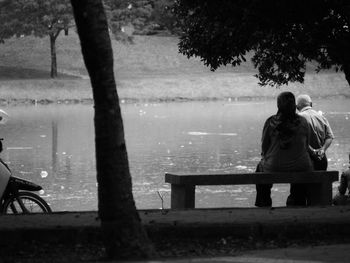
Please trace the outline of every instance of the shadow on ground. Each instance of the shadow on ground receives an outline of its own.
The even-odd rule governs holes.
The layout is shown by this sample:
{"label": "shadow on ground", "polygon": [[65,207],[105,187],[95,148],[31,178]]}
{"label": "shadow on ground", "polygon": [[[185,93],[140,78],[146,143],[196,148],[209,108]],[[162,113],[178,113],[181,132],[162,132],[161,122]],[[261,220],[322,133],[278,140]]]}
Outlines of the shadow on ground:
{"label": "shadow on ground", "polygon": [[[8,80],[29,79],[49,79],[50,77],[50,69],[46,70],[48,71],[29,68],[22,68],[12,67],[0,66],[0,80]],[[80,77],[68,74],[60,73],[58,73],[58,78],[67,79],[79,79]]]}

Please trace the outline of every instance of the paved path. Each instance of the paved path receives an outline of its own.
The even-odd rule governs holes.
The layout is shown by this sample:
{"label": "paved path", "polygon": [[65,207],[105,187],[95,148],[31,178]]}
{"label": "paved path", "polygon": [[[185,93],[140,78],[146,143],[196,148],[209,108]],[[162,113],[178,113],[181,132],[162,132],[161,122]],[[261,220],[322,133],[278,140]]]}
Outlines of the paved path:
{"label": "paved path", "polygon": [[202,263],[200,262],[207,263],[211,262],[216,263],[230,263],[228,262],[237,263],[349,263],[350,244],[341,244],[337,245],[317,246],[313,247],[297,248],[271,249],[267,250],[252,251],[237,256],[204,258],[194,258],[170,260],[158,261],[145,261],[145,263]]}
{"label": "paved path", "polygon": [[[150,234],[182,237],[223,236],[231,235],[237,237],[243,237],[256,236],[265,237],[282,235],[287,238],[292,237],[296,238],[311,237],[315,238],[329,236],[350,235],[350,206],[338,207],[332,207],[292,208],[281,208],[265,209],[255,208],[213,209],[175,210],[140,210],[139,213],[143,224]],[[69,236],[76,239],[85,238],[86,234],[99,232],[100,222],[96,212],[63,212],[48,214],[10,215],[0,215],[0,244],[9,242],[8,238],[2,239],[6,234],[15,233],[12,237],[12,242],[19,242],[25,233],[36,232],[36,238],[48,238],[52,237],[56,240],[60,237],[63,241]]]}
{"label": "paved path", "polygon": [[[203,235],[216,235],[231,234],[249,237],[250,235],[261,236],[281,234],[285,237],[294,236],[309,238],[326,238],[332,235],[339,237],[350,236],[350,207],[324,207],[304,208],[248,209],[201,209],[183,211],[159,210],[139,210],[142,221],[149,233],[159,237],[173,235],[191,238]],[[99,227],[100,223],[96,212],[62,212],[62,213],[27,215],[8,215],[0,216],[0,244],[15,244],[23,241],[60,242],[71,242],[92,241],[99,237]],[[301,263],[308,262],[312,263],[331,262],[349,262],[350,244],[333,245],[298,248],[290,248],[252,251],[240,254],[234,257],[227,257],[180,259],[147,261],[151,263],[167,262],[171,263],[204,262],[270,263],[290,262]]]}

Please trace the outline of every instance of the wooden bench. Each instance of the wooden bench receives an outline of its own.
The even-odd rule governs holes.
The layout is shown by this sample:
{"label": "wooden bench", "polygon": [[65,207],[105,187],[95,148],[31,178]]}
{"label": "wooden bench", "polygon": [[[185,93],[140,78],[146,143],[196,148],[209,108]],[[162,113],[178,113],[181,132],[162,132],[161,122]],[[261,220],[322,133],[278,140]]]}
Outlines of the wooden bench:
{"label": "wooden bench", "polygon": [[332,205],[332,184],[334,181],[338,181],[338,171],[316,171],[312,172],[294,172],[272,173],[248,173],[226,174],[183,174],[165,173],[165,182],[170,183],[171,185],[171,209],[178,209],[195,208],[195,189],[196,185],[232,185],[255,184],[281,184],[300,183],[307,184],[310,190],[310,205]]}

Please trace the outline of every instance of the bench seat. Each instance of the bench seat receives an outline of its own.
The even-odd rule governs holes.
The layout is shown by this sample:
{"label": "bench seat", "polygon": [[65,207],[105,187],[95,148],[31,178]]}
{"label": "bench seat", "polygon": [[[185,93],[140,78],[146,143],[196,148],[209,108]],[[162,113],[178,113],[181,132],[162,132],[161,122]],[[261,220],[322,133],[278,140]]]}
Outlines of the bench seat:
{"label": "bench seat", "polygon": [[183,174],[165,173],[165,182],[172,184],[171,185],[171,208],[175,209],[194,208],[195,200],[195,185],[231,185],[254,184],[281,184],[298,183],[307,184],[310,190],[310,205],[331,205],[332,201],[332,183],[338,180],[339,175],[338,171],[315,171],[311,172],[283,172],[267,173],[263,172],[253,173],[242,173],[220,174]]}

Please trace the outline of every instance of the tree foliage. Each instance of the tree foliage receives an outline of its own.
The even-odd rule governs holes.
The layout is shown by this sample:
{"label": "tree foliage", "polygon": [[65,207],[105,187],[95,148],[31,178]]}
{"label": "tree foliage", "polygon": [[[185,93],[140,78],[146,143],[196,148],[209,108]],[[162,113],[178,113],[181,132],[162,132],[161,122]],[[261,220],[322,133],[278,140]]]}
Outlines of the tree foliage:
{"label": "tree foliage", "polygon": [[11,23],[9,23],[7,14],[6,9],[7,2],[0,2],[0,43],[4,43],[4,40],[9,38],[13,36],[13,32],[10,30],[11,26],[10,28]]}
{"label": "tree foliage", "polygon": [[[110,28],[117,40],[120,40],[126,42],[132,42],[132,35],[152,35],[157,34],[160,32],[169,32],[169,34],[175,33],[176,25],[176,19],[172,11],[174,3],[174,0],[132,0],[128,1],[116,0],[105,0],[104,2],[107,13]],[[132,27],[132,32],[126,32],[123,30],[127,27]]]}
{"label": "tree foliage", "polygon": [[19,36],[33,35],[37,37],[43,37],[48,36],[50,37],[52,66],[51,67],[51,76],[56,78],[57,72],[55,42],[59,34],[63,31],[67,34],[73,18],[71,7],[69,0],[5,0],[1,3],[0,20],[0,41],[2,41],[13,36],[21,37]]}
{"label": "tree foliage", "polygon": [[306,63],[313,60],[318,65],[316,71],[333,68],[344,72],[347,79],[350,84],[350,54],[348,50],[350,43],[349,23],[350,19],[350,2],[345,0],[312,0],[306,1],[296,0],[292,1],[282,0],[238,0],[234,1],[224,0],[219,2],[212,0],[177,0],[175,9],[182,31],[179,46],[180,52],[188,56],[199,56],[205,64],[214,70],[223,65],[239,66],[245,60],[249,51],[253,51],[252,62],[259,72],[257,76],[261,85],[280,85],[295,81],[303,82],[306,69]]}
{"label": "tree foliage", "polygon": [[161,28],[169,30],[172,34],[178,34],[178,25],[176,17],[173,11],[174,11],[174,0],[158,0],[154,2],[153,16],[154,20]]}
{"label": "tree foliage", "polygon": [[7,11],[8,28],[12,28],[12,35],[20,36],[21,35],[30,35],[32,34],[36,36],[41,37],[51,34],[57,34],[63,30],[68,30],[68,28],[72,19],[71,7],[68,0],[7,0],[3,2],[4,12]]}

